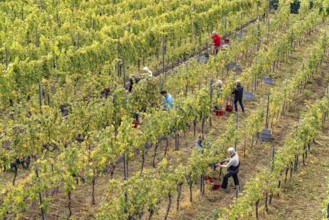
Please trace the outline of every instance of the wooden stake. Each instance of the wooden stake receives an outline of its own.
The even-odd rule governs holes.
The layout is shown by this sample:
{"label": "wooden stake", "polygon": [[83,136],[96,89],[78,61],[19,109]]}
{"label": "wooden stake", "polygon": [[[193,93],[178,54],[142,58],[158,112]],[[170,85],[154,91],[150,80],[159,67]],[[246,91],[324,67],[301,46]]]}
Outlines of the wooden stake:
{"label": "wooden stake", "polygon": [[6,64],[6,70],[8,70],[9,62],[9,58],[8,49],[6,46],[5,50],[5,54]]}
{"label": "wooden stake", "polygon": [[[46,219],[44,209],[42,205],[43,205],[43,199],[42,194],[43,193],[39,192],[39,199],[41,210],[41,214],[42,220],[45,220]],[[35,166],[35,172],[38,179],[39,179],[39,175],[37,166]]]}
{"label": "wooden stake", "polygon": [[35,30],[36,32],[36,43],[35,43],[38,48],[39,46],[39,38],[38,34],[38,30],[37,26]]}
{"label": "wooden stake", "polygon": [[268,93],[268,101],[267,105],[266,118],[266,122],[265,129],[268,129],[268,123],[269,115],[269,111],[270,97],[270,93]]}

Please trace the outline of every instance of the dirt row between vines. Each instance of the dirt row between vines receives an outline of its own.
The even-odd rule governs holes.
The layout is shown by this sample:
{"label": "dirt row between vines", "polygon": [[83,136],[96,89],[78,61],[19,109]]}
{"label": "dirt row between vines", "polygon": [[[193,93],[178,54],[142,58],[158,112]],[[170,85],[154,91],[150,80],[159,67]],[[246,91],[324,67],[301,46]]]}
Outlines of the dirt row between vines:
{"label": "dirt row between vines", "polygon": [[326,126],[325,130],[320,132],[320,134],[315,137],[316,143],[313,143],[309,157],[306,161],[305,166],[301,164],[298,170],[297,175],[293,175],[292,179],[284,186],[285,193],[281,193],[280,198],[276,198],[273,202],[272,206],[270,206],[269,214],[267,215],[263,212],[260,219],[273,220],[293,220],[298,219],[302,220],[317,219],[322,219],[324,215],[323,209],[327,209],[323,205],[324,202],[328,197],[327,191],[329,174],[329,137],[328,120]]}
{"label": "dirt row between vines", "polygon": [[[241,143],[238,147],[241,160],[240,182],[242,189],[242,195],[244,182],[255,175],[261,167],[269,167],[271,164],[271,160],[272,146],[281,147],[286,137],[298,123],[299,112],[304,109],[306,100],[311,103],[324,94],[324,87],[328,85],[328,79],[325,80],[324,74],[319,74],[315,79],[310,81],[308,85],[300,95],[294,97],[295,105],[291,106],[288,113],[281,118],[279,122],[272,127],[274,141],[268,144],[258,144],[252,149],[249,148],[246,156],[244,159],[243,156],[242,149],[243,147]],[[231,194],[227,195],[219,191],[211,191],[211,185],[209,185],[205,196],[201,196],[198,190],[197,191],[198,186],[195,186],[195,200],[200,200],[192,204],[188,201],[189,197],[188,186],[185,186],[185,192],[181,202],[182,210],[178,212],[174,211],[177,209],[173,203],[172,214],[169,219],[215,219],[219,208],[228,207],[235,195],[234,190],[231,190]],[[301,47],[297,48],[292,57],[287,63],[283,64],[275,74],[277,78],[277,82],[283,81],[283,79],[289,79],[301,66],[303,58],[308,57],[307,51],[305,47],[313,42],[317,42],[317,38],[322,36],[322,34],[317,34],[317,37],[309,38]],[[322,66],[321,71],[325,73],[328,66],[326,62]],[[324,25],[321,29],[328,30],[328,25]],[[264,96],[268,91],[262,91]],[[312,215],[310,215],[308,219],[312,219]],[[233,184],[232,179],[229,183]],[[160,216],[156,219],[162,219]],[[274,205],[276,199],[274,197]]]}
{"label": "dirt row between vines", "polygon": [[[302,164],[296,178],[296,174],[291,181],[289,178],[287,184],[283,186],[287,194],[281,193],[281,197],[274,197],[271,206],[269,206],[269,214],[265,214],[263,208],[260,208],[260,219],[275,219],[279,220],[288,219],[320,219],[322,209],[321,204],[327,196],[326,191],[326,183],[325,179],[328,173],[328,159],[329,154],[328,141],[328,129],[316,137],[317,144],[313,144],[311,156],[307,159],[305,169]],[[286,137],[297,125],[299,112],[303,109],[305,100],[311,103],[324,94],[323,84],[328,85],[329,80],[323,81],[319,75],[316,80],[312,80],[306,88],[307,92],[296,97],[296,105],[291,106],[289,113],[282,117],[279,123],[272,128],[274,141],[268,144],[257,144],[254,149],[249,149],[246,158],[242,158],[242,152],[239,151],[242,165],[239,177],[242,189],[241,195],[243,195],[243,188],[244,182],[255,175],[260,168],[265,167],[271,166],[271,156],[272,146],[281,147]],[[182,202],[183,210],[179,212],[174,212],[170,219],[215,219],[219,209],[225,207],[229,207],[235,195],[233,189],[229,195],[216,191],[211,191],[211,186],[209,185],[205,196],[200,196],[199,191],[197,194],[197,202],[190,204],[188,200],[188,192],[186,188],[185,203]],[[233,184],[232,180],[229,181]]]}
{"label": "dirt row between vines", "polygon": [[[306,161],[304,165],[299,166],[297,173],[284,187],[284,193],[281,193],[280,198],[275,199],[268,215],[263,214],[261,219],[272,220],[292,220],[299,219],[303,220],[314,219],[321,219],[324,217],[323,206],[323,202],[328,198],[327,189],[329,174],[329,123],[328,119],[324,127],[315,138],[315,143],[312,144],[311,153]],[[306,90],[313,91],[313,98],[319,98],[321,95],[315,92],[329,85],[329,76],[328,72],[329,62],[328,57],[322,69],[322,77],[319,77],[308,84]],[[318,85],[319,89],[312,88],[313,84]],[[311,96],[310,92],[308,95]]]}

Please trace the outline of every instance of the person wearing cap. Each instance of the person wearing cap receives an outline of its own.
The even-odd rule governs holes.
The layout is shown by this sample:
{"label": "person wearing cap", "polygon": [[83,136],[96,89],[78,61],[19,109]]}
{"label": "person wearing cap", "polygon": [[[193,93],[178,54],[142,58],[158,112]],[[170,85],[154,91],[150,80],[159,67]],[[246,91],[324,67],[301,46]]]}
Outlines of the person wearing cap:
{"label": "person wearing cap", "polygon": [[234,104],[235,112],[238,112],[237,102],[239,102],[240,105],[243,113],[244,113],[244,106],[242,101],[243,97],[243,86],[242,86],[240,81],[238,79],[236,82],[236,86],[232,92],[233,95],[234,93]]}
{"label": "person wearing cap", "polygon": [[[228,171],[224,176],[223,181],[221,187],[223,190],[227,190],[228,180],[229,177],[233,177],[235,187],[239,186],[239,182],[238,175],[240,164],[238,155],[234,148],[230,147],[228,150],[229,155],[230,153],[230,158],[226,159],[221,162],[215,165],[223,168],[227,168],[227,172]],[[225,161],[228,164],[224,165]]]}
{"label": "person wearing cap", "polygon": [[217,55],[219,48],[221,45],[221,40],[219,35],[218,35],[216,31],[213,31],[212,34],[211,38],[213,39],[213,51],[214,55]]}
{"label": "person wearing cap", "polygon": [[162,95],[164,96],[164,100],[163,109],[164,110],[172,109],[173,107],[173,101],[172,97],[169,93],[168,94],[166,90],[162,90],[161,92],[161,96]]}

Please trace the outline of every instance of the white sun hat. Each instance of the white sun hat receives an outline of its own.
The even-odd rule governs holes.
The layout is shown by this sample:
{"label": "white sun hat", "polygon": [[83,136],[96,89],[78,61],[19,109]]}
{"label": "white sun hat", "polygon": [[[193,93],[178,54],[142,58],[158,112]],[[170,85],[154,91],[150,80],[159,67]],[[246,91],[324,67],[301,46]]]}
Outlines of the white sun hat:
{"label": "white sun hat", "polygon": [[148,67],[144,67],[143,69],[144,71],[149,73],[152,78],[153,74],[151,70],[150,71]]}
{"label": "white sun hat", "polygon": [[232,147],[231,146],[228,150],[229,153],[235,153],[235,149]]}

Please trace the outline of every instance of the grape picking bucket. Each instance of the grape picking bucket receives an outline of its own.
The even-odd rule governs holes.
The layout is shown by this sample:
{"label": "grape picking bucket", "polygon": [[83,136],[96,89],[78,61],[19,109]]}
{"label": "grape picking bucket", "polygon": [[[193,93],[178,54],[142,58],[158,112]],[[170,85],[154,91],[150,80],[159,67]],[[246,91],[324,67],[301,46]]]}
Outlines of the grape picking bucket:
{"label": "grape picking bucket", "polygon": [[260,134],[260,137],[261,141],[270,141],[272,133],[272,130],[265,129],[264,128]]}
{"label": "grape picking bucket", "polygon": [[227,104],[226,107],[226,111],[228,112],[232,112],[233,111],[233,107],[231,105]]}
{"label": "grape picking bucket", "polygon": [[223,116],[224,115],[224,111],[220,109],[221,110],[216,110],[216,116]]}
{"label": "grape picking bucket", "polygon": [[220,188],[220,184],[214,184],[212,189],[214,190],[218,190]]}

